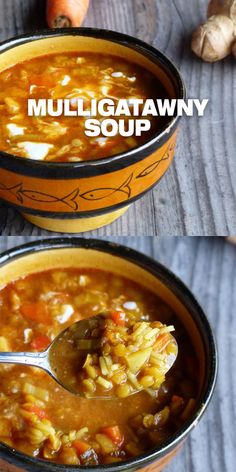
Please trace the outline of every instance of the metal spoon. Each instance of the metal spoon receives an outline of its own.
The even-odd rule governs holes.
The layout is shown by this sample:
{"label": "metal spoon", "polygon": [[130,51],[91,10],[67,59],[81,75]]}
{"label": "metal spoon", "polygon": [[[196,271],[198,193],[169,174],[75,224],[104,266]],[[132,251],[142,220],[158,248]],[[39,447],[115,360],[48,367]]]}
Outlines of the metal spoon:
{"label": "metal spoon", "polygon": [[[37,367],[42,369],[48,373],[54,380],[67,390],[76,395],[85,396],[83,392],[78,390],[78,382],[77,380],[79,369],[81,369],[88,354],[99,353],[101,348],[101,341],[104,324],[106,317],[104,313],[99,315],[85,319],[75,323],[58,335],[45,351],[34,353],[28,352],[18,353],[0,352],[0,363],[13,364],[18,364]],[[176,359],[178,349],[176,349],[176,355],[170,354],[167,359],[166,368],[166,373],[170,370]],[[107,399],[112,397],[105,396],[95,395],[100,399]],[[170,334],[171,342],[175,343],[177,348],[177,343],[174,337]]]}

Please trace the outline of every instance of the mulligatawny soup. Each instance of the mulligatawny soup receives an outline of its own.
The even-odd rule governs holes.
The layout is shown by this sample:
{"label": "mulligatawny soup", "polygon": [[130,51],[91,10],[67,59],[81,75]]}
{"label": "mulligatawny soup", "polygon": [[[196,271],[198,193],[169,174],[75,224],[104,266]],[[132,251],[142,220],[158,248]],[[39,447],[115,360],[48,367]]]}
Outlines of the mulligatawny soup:
{"label": "mulligatawny soup", "polygon": [[[73,162],[99,159],[121,153],[136,147],[149,139],[157,129],[165,125],[168,117],[145,117],[151,121],[151,130],[139,136],[122,137],[119,133],[113,137],[100,136],[91,138],[85,135],[85,117],[69,116],[28,116],[28,99],[69,99],[71,108],[77,108],[77,99],[84,99],[85,109],[89,110],[92,99],[100,100],[106,98],[111,98],[116,102],[120,99],[127,99],[168,98],[167,92],[161,83],[152,73],[133,63],[121,58],[109,55],[90,53],[69,53],[65,54],[54,54],[38,57],[15,65],[0,73],[0,150],[17,156],[39,160],[63,162]],[[96,116],[100,121],[105,119],[101,116]],[[127,123],[128,117],[123,117]]]}
{"label": "mulligatawny soup", "polygon": [[[93,316],[105,311],[109,311],[119,333],[123,320],[134,326],[141,322],[160,322],[167,326],[175,326],[173,333],[177,341],[179,350],[177,360],[160,387],[156,391],[157,381],[156,376],[162,361],[162,356],[153,358],[152,365],[143,370],[142,374],[145,390],[127,397],[127,389],[132,388],[132,379],[129,375],[129,368],[119,365],[119,350],[127,349],[127,357],[130,353],[128,347],[121,344],[117,336],[117,363],[113,352],[112,364],[106,363],[107,371],[106,380],[120,387],[115,398],[107,400],[81,398],[70,393],[61,387],[42,370],[31,367],[2,364],[0,368],[0,441],[36,458],[63,464],[78,465],[88,465],[103,464],[124,461],[159,446],[181,427],[191,415],[195,408],[198,391],[198,363],[189,339],[182,325],[168,305],[152,293],[133,282],[117,275],[98,270],[88,269],[56,269],[34,274],[15,281],[0,290],[0,351],[43,351],[59,333],[75,322],[87,317]],[[99,366],[93,365],[93,372],[89,371],[89,378],[95,385],[100,375]],[[159,342],[166,346],[168,331],[160,333]],[[107,384],[100,381],[99,388],[107,389]],[[104,355],[109,360],[109,351]],[[151,336],[147,333],[146,342]]]}

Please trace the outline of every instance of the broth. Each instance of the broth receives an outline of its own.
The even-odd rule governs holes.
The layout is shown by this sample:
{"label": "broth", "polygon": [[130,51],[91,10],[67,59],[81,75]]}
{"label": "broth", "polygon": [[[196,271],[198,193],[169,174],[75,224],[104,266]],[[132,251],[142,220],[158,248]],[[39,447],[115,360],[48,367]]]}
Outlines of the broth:
{"label": "broth", "polygon": [[74,322],[107,310],[122,310],[128,319],[133,322],[157,320],[175,327],[174,335],[178,343],[179,349],[178,359],[155,396],[144,390],[127,398],[103,400],[80,398],[69,393],[59,386],[42,370],[24,366],[0,365],[0,440],[25,453],[42,459],[64,464],[86,465],[110,463],[125,460],[159,446],[185,423],[194,410],[198,391],[198,363],[191,343],[183,327],[170,307],[154,294],[126,278],[100,270],[68,269],[50,270],[28,276],[11,283],[0,291],[0,351],[40,351],[45,349],[57,335]]}

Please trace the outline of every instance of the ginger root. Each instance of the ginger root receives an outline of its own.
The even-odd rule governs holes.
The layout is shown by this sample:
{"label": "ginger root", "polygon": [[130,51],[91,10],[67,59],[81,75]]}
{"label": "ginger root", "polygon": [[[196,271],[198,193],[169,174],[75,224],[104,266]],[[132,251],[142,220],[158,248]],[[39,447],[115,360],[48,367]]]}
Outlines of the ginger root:
{"label": "ginger root", "polygon": [[236,41],[234,41],[232,48],[232,53],[236,59]]}
{"label": "ginger root", "polygon": [[205,24],[201,25],[193,34],[192,41],[192,49],[195,54],[207,62],[216,62],[226,57],[232,52],[236,55],[236,0],[211,0],[208,9],[208,19]]}

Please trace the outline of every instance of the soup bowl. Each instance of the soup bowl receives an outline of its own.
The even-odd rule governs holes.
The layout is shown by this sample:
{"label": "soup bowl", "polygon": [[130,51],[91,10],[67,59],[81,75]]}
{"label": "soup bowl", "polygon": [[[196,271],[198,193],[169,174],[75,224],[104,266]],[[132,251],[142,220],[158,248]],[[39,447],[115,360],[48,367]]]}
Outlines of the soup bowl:
{"label": "soup bowl", "polygon": [[[0,150],[0,199],[15,208],[31,223],[48,230],[60,232],[80,232],[92,230],[112,222],[124,213],[133,202],[140,198],[157,184],[169,167],[173,159],[175,150],[179,117],[175,116],[168,121],[166,126],[161,128],[144,144],[128,151],[114,156],[96,160],[65,163],[40,161],[14,156]],[[185,88],[179,72],[169,59],[156,49],[135,38],[115,32],[90,28],[75,28],[63,30],[48,30],[7,40],[0,45],[0,71],[21,62],[52,53],[81,52],[92,52],[108,54],[126,59],[153,73],[164,86],[170,98],[181,99],[185,98]]]}
{"label": "soup bowl", "polygon": [[112,243],[104,241],[74,238],[54,239],[38,241],[7,251],[0,256],[0,288],[14,279],[51,268],[87,268],[104,269],[118,275],[122,275],[157,294],[175,313],[187,332],[198,359],[199,368],[198,381],[198,395],[195,407],[189,418],[176,433],[172,435],[159,446],[139,456],[126,461],[112,464],[89,467],[60,465],[55,463],[39,460],[28,456],[0,442],[0,466],[1,472],[77,472],[81,470],[106,472],[133,472],[137,470],[160,472],[178,451],[192,430],[200,420],[208,405],[214,389],[217,372],[217,354],[214,338],[206,316],[191,292],[177,277],[166,268],[150,258],[131,249]]}

